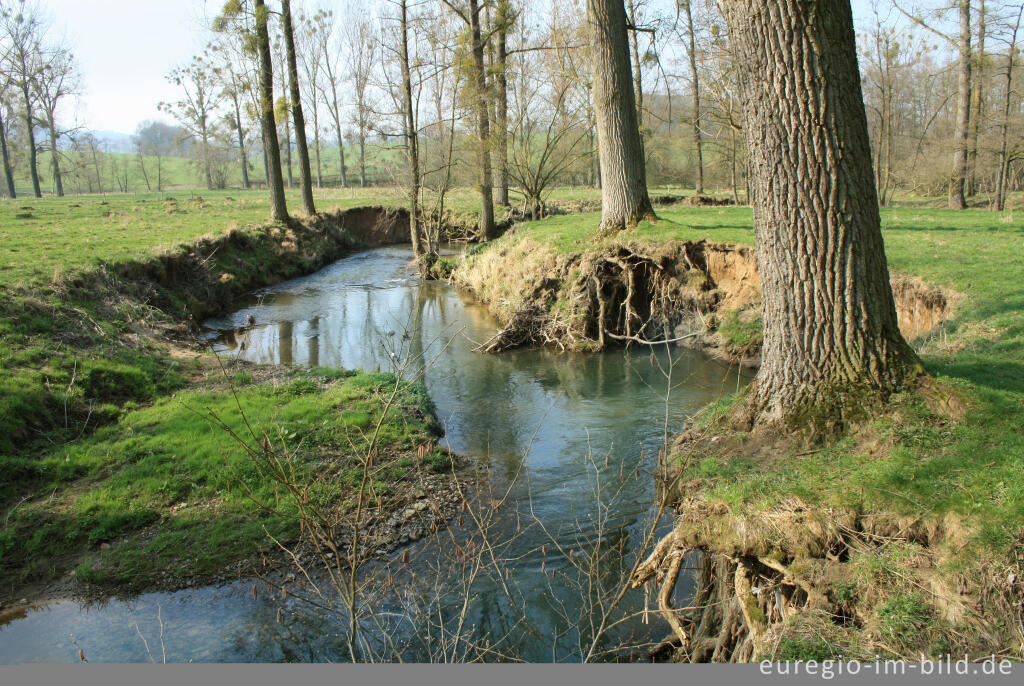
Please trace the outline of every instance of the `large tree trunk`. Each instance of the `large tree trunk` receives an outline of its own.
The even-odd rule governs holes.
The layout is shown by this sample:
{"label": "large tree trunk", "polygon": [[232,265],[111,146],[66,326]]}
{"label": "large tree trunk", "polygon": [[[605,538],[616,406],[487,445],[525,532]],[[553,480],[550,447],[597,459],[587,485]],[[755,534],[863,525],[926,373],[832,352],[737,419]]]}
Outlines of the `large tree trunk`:
{"label": "large tree trunk", "polygon": [[59,161],[59,153],[57,141],[56,129],[52,122],[49,128],[51,161],[52,169],[54,177],[55,193],[57,197],[64,197],[64,191],[61,171]]}
{"label": "large tree trunk", "polygon": [[959,0],[960,29],[959,50],[959,69],[956,130],[954,137],[955,146],[948,200],[949,209],[966,209],[965,191],[968,157],[971,99],[972,56],[970,19],[971,11],[970,0]]}
{"label": "large tree trunk", "polygon": [[301,100],[290,0],[282,0],[282,28],[285,42],[292,117],[294,123],[297,152],[299,157],[301,194],[304,212],[310,216],[315,216],[316,212],[312,189],[312,178],[305,123]]}
{"label": "large tree trunk", "polygon": [[271,198],[272,218],[279,221],[287,221],[289,218],[287,210],[281,164],[280,151],[274,114],[273,79],[273,71],[267,20],[268,11],[263,0],[255,0],[256,26],[256,39],[259,62],[259,68],[261,119],[267,167],[267,180]]}
{"label": "large tree trunk", "polygon": [[499,180],[498,185],[498,204],[509,207],[508,142],[508,85],[507,72],[508,66],[507,37],[513,15],[509,0],[499,0],[496,14],[498,23],[496,53],[497,64],[496,69],[496,119],[497,135],[496,148],[498,159]]}
{"label": "large tree trunk", "polygon": [[1005,207],[1006,187],[1008,168],[1008,134],[1010,121],[1013,90],[1013,75],[1017,37],[1024,12],[1024,5],[1018,11],[1018,15],[1012,32],[1007,53],[1007,61],[1001,131],[1001,141],[997,182],[995,207],[997,211],[1003,211]]}
{"label": "large tree trunk", "polygon": [[980,186],[978,175],[977,165],[981,124],[985,111],[986,98],[985,89],[985,75],[986,11],[985,0],[978,0],[978,40],[976,48],[972,77],[972,109],[968,149],[968,166],[966,188],[966,197],[974,197],[978,192]]}
{"label": "large tree trunk", "polygon": [[411,242],[422,273],[426,265],[423,259],[424,253],[420,240],[419,223],[419,196],[421,179],[419,165],[418,134],[416,126],[413,98],[408,40],[409,33],[407,0],[400,0],[400,18],[401,48],[400,57],[403,85],[403,118],[409,166],[408,204]]}
{"label": "large tree trunk", "polygon": [[765,4],[738,0],[720,0],[735,49],[744,56],[740,69],[752,178],[758,263],[763,293],[764,338],[761,365],[754,388],[755,419],[765,423],[800,419],[810,410],[841,419],[850,402],[864,402],[865,393],[886,394],[901,386],[920,366],[900,332],[885,258],[856,50],[850,0],[782,0]]}
{"label": "large tree trunk", "polygon": [[12,199],[16,198],[16,190],[12,170],[5,128],[2,117],[0,115],[0,153],[2,153],[2,160],[4,179],[8,197]]}
{"label": "large tree trunk", "polygon": [[[27,77],[22,80],[22,88],[25,107],[24,113],[26,128],[26,135],[29,158],[29,168],[33,189],[34,197],[38,198],[42,197],[37,165],[37,155],[34,131],[34,119],[32,115],[32,104]],[[23,62],[22,67],[24,74],[27,69]]]}
{"label": "large tree trunk", "polygon": [[702,141],[702,136],[700,128],[701,110],[699,73],[697,64],[695,31],[690,0],[683,0],[687,24],[689,61],[691,70],[691,77],[693,92],[693,114],[692,131],[696,157],[697,171],[695,187],[695,193],[698,197],[704,194],[704,171]]}
{"label": "large tree trunk", "polygon": [[601,231],[618,231],[654,215],[646,184],[645,164],[631,76],[626,14],[622,0],[587,0],[588,20],[591,26],[593,73],[593,96],[598,140],[602,194]]}
{"label": "large tree trunk", "polygon": [[481,7],[478,0],[469,0],[469,13],[476,94],[477,130],[479,150],[481,206],[481,214],[480,225],[484,240],[490,240],[496,238],[496,229],[494,219],[493,194],[493,179],[491,157],[490,124],[489,120],[485,57],[485,45],[482,37],[480,11]]}

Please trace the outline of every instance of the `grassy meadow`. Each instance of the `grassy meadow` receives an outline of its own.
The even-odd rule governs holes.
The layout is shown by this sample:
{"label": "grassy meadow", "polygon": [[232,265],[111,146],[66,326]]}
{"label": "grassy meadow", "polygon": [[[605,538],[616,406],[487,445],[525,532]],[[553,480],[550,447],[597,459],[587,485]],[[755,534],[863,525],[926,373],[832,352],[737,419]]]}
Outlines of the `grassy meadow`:
{"label": "grassy meadow", "polygon": [[[962,294],[951,321],[914,343],[929,371],[962,395],[969,409],[955,425],[936,416],[919,402],[908,398],[898,420],[883,418],[876,427],[894,447],[883,455],[859,453],[855,443],[841,442],[820,452],[779,462],[768,473],[755,463],[701,464],[700,476],[714,481],[712,496],[737,507],[758,503],[765,505],[793,495],[812,503],[881,507],[914,513],[958,512],[978,517],[980,540],[1006,546],[1024,527],[1024,215],[977,210],[957,211],[915,205],[882,210],[884,239],[890,268]],[[658,222],[645,222],[621,236],[597,237],[598,213],[555,217],[518,226],[504,241],[529,241],[562,254],[624,240],[655,243],[670,240],[709,240],[754,245],[751,209],[743,207],[675,207],[658,210]]]}
{"label": "grassy meadow", "polygon": [[[241,246],[229,241],[207,258],[212,272],[257,275],[275,272],[276,246],[287,246],[292,230],[268,224],[269,203],[263,192],[171,193],[20,199],[0,203],[0,507],[0,597],[20,597],[25,584],[53,582],[73,568],[79,580],[115,590],[140,589],[151,583],[179,584],[249,560],[271,544],[267,532],[293,538],[297,522],[288,508],[267,509],[266,503],[278,501],[274,485],[253,475],[251,456],[228,432],[245,437],[242,427],[276,438],[296,454],[299,478],[312,484],[310,464],[342,474],[334,491],[322,495],[341,506],[354,494],[352,477],[360,447],[359,433],[380,417],[393,377],[316,369],[312,375],[290,368],[269,374],[226,373],[192,336],[179,315],[155,308],[147,295],[121,283],[118,270],[150,264],[155,256],[180,254],[183,246],[239,231],[252,237]],[[439,452],[419,460],[416,448],[436,439],[429,402],[417,388],[405,388],[385,419],[380,447],[394,457],[372,475],[374,492],[385,499],[408,487],[413,476],[448,464]],[[320,191],[317,198],[323,211],[375,204],[397,204],[397,194],[387,189]],[[299,205],[297,194],[289,195],[293,208]]]}
{"label": "grassy meadow", "polygon": [[[263,192],[193,191],[13,200],[0,203],[0,504],[5,517],[0,533],[0,595],[12,596],[30,582],[59,578],[74,569],[79,580],[115,589],[139,589],[163,574],[179,581],[209,575],[268,547],[267,531],[287,536],[295,526],[287,511],[270,514],[257,501],[274,497],[273,486],[258,481],[244,450],[211,420],[211,411],[239,431],[237,403],[213,359],[181,340],[180,321],[125,293],[108,279],[84,278],[232,229],[266,233],[269,204]],[[881,213],[890,268],[962,294],[951,320],[914,343],[929,370],[961,410],[950,415],[914,393],[900,398],[859,432],[815,449],[777,456],[769,467],[758,461],[705,459],[689,466],[689,477],[700,481],[704,497],[737,513],[755,511],[792,498],[816,506],[963,519],[971,533],[963,553],[945,563],[969,568],[972,560],[1000,558],[1019,544],[1024,517],[1024,214],[940,210],[936,201],[912,198]],[[343,473],[354,468],[355,455],[342,439],[346,427],[357,428],[379,415],[387,382],[375,375],[287,369],[266,378],[235,378],[238,400],[255,423],[299,453],[303,470],[328,459]],[[659,221],[646,222],[620,237],[597,238],[598,213],[560,215],[516,226],[502,241],[530,240],[542,249],[565,254],[608,241],[708,240],[753,244],[752,213],[746,207],[693,207],[679,205],[658,209]],[[427,399],[410,387],[386,424],[385,442],[401,456],[432,437]],[[401,193],[393,189],[332,189],[316,191],[319,209],[327,211],[371,204],[400,205]],[[436,467],[436,454],[425,465],[404,456],[375,478],[381,494],[408,481],[411,471]],[[477,210],[477,194],[461,188],[446,201],[453,212],[469,215]],[[596,189],[557,189],[550,201],[598,200]],[[299,208],[298,192],[289,192],[290,208]],[[16,427],[11,417],[29,418]]]}
{"label": "grassy meadow", "polygon": [[[952,292],[953,315],[934,330],[913,341],[932,380],[896,396],[887,405],[865,409],[862,421],[837,435],[771,443],[766,437],[738,432],[728,423],[729,412],[744,394],[724,398],[697,418],[695,427],[714,442],[673,455],[681,475],[679,492],[697,501],[694,526],[723,551],[745,550],[752,537],[787,551],[786,518],[812,523],[808,531],[819,531],[835,513],[852,513],[863,522],[877,522],[882,537],[854,547],[842,568],[825,582],[832,601],[857,607],[857,626],[803,616],[787,623],[777,658],[786,659],[938,655],[957,649],[969,650],[980,637],[980,621],[1008,639],[1007,652],[1015,655],[1016,620],[1000,605],[1013,597],[1007,586],[1024,550],[1024,215],[979,210],[955,211],[939,208],[941,201],[914,199],[881,212],[889,268]],[[559,216],[519,226],[501,242],[525,241],[529,252],[544,251],[565,255],[605,244],[703,239],[753,245],[752,214],[748,208],[675,207],[659,209],[657,222],[646,222],[620,235],[602,239],[595,231],[600,215]],[[820,580],[814,559],[802,558],[797,546],[790,574]]]}

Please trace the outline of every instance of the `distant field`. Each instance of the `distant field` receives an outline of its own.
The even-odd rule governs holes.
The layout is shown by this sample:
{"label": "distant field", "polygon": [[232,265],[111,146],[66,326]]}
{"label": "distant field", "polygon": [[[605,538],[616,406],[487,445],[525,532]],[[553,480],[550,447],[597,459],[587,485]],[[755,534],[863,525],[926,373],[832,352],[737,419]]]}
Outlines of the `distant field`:
{"label": "distant field", "polygon": [[[105,152],[100,159],[103,190],[107,192],[119,192],[120,186],[114,175],[122,177],[127,169],[128,192],[145,192],[157,190],[156,157],[145,156],[145,176],[136,154]],[[184,157],[163,157],[162,162],[162,190],[206,188],[201,168],[192,159]],[[378,185],[393,182],[392,171],[401,160],[400,153],[379,144],[367,145],[367,182]],[[67,195],[89,192],[86,176],[95,184],[96,172],[91,160],[68,156],[62,163],[65,191]],[[340,170],[338,150],[334,145],[322,148],[321,166],[325,186],[340,186]],[[39,158],[40,187],[45,196],[54,193],[48,153]],[[15,170],[16,191],[20,197],[32,197],[32,187],[27,168],[23,166]],[[347,179],[350,185],[358,185],[359,173],[356,149],[346,148]],[[254,183],[262,183],[265,179],[262,161],[255,149],[250,157],[249,178]],[[241,187],[240,164],[233,163],[226,166],[228,188],[236,189]],[[299,181],[298,156],[292,153],[292,175],[296,188]],[[315,160],[310,149],[311,163],[316,174]],[[287,182],[287,166],[283,171]],[[287,162],[282,153],[282,165]],[[81,165],[76,171],[75,164]]]}
{"label": "distant field", "polygon": [[[159,193],[127,193],[0,200],[0,286],[51,278],[55,274],[158,252],[207,234],[218,234],[230,228],[266,224],[269,216],[269,199],[265,190],[233,191],[176,190]],[[900,200],[901,208],[882,210],[887,229],[913,228],[915,240],[938,241],[952,229],[984,230],[993,225],[1011,232],[1022,224],[1009,213],[1001,215],[977,211],[963,213],[934,208],[942,199],[910,198]],[[701,208],[678,207],[658,211],[663,221],[638,228],[637,238],[690,238],[701,232],[721,241],[752,242],[752,212],[746,207]],[[373,188],[322,189],[315,192],[318,209],[325,211],[372,204],[405,205],[404,193],[398,188],[377,187]],[[562,250],[573,250],[596,222],[596,213],[592,222],[575,216],[554,217],[532,229],[538,237]],[[479,195],[465,187],[448,194],[445,207],[463,215],[478,213]],[[547,198],[548,202],[601,199],[599,188],[555,188]],[[665,186],[651,189],[652,194],[691,194],[680,187]],[[297,212],[301,206],[297,189],[287,192],[290,211]],[[428,210],[435,205],[429,195],[423,199]],[[512,193],[512,206],[522,201]],[[504,209],[498,208],[498,219],[504,217]],[[890,259],[900,256],[890,250]]]}
{"label": "distant field", "polygon": [[[177,190],[159,193],[127,193],[0,200],[0,286],[34,281],[60,273],[123,260],[168,249],[207,234],[218,234],[230,228],[260,225],[268,222],[270,213],[269,196],[265,190],[195,191]],[[367,205],[405,205],[405,197],[401,189],[378,187],[317,190],[314,195],[319,211],[329,211]],[[447,196],[445,207],[459,214],[478,213],[479,197],[472,189],[460,189]],[[600,199],[600,190],[587,188],[553,190],[550,200]],[[287,192],[290,212],[300,212],[301,204],[298,190]],[[434,207],[434,201],[428,194],[424,199],[427,209]],[[498,218],[504,217],[503,210],[498,208]]]}
{"label": "distant field", "polygon": [[[218,234],[227,229],[268,223],[269,199],[264,191],[178,191],[174,192],[12,200],[0,202],[0,285],[31,281],[52,276],[56,271],[70,271],[168,249],[206,234]],[[396,190],[378,189],[341,189],[317,192],[316,199],[322,211],[369,204],[395,204],[400,200]],[[297,191],[288,193],[290,209],[294,212],[302,208]]]}

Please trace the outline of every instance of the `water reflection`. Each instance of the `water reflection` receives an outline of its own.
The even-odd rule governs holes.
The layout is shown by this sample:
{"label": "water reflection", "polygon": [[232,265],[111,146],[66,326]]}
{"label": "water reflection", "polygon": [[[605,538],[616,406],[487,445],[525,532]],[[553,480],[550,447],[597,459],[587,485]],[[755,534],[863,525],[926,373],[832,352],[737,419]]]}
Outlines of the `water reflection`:
{"label": "water reflection", "polygon": [[[655,497],[652,473],[663,438],[666,415],[670,432],[704,404],[737,386],[735,372],[698,354],[680,350],[619,350],[597,355],[566,355],[544,350],[522,350],[487,356],[472,351],[497,329],[485,310],[442,283],[423,283],[408,269],[410,250],[392,246],[348,257],[313,275],[261,290],[229,314],[206,322],[209,339],[220,353],[257,362],[388,370],[392,363],[385,341],[397,341],[418,363],[409,373],[423,379],[447,432],[445,440],[454,451],[489,461],[499,486],[519,475],[502,525],[508,532],[537,517],[545,529],[529,528],[507,549],[515,591],[511,599],[501,580],[484,574],[473,582],[468,620],[480,635],[499,636],[513,630],[518,654],[532,660],[574,659],[587,637],[575,624],[601,615],[598,589],[619,585],[646,533]],[[294,605],[279,624],[276,602],[242,593],[239,585],[148,596],[87,609],[70,602],[54,605],[0,630],[0,661],[72,660],[67,635],[74,633],[92,660],[147,659],[131,622],[150,622],[161,605],[174,660],[344,660],[337,618]],[[574,566],[556,549],[592,550],[597,543],[603,551],[591,591],[582,593],[571,581]],[[639,617],[621,624],[606,642],[660,639],[666,631],[657,618],[645,625]],[[421,565],[441,564],[441,545],[428,539],[417,545]],[[628,594],[618,611],[623,615],[644,607],[640,592]],[[399,616],[404,600],[388,599]],[[672,390],[666,401],[668,368],[672,369]],[[414,658],[417,635],[406,636]],[[681,582],[680,595],[690,590]]]}

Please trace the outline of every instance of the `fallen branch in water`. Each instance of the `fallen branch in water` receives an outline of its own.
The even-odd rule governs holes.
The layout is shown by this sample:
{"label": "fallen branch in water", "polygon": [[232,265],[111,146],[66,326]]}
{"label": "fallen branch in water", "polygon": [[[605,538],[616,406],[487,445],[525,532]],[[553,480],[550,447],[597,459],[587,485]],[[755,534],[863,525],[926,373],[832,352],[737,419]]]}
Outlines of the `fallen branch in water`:
{"label": "fallen branch in water", "polygon": [[625,340],[648,346],[667,344],[683,341],[700,335],[700,332],[691,333],[677,338],[655,341],[651,341],[634,336],[624,336],[605,331],[605,335],[616,340]]}

